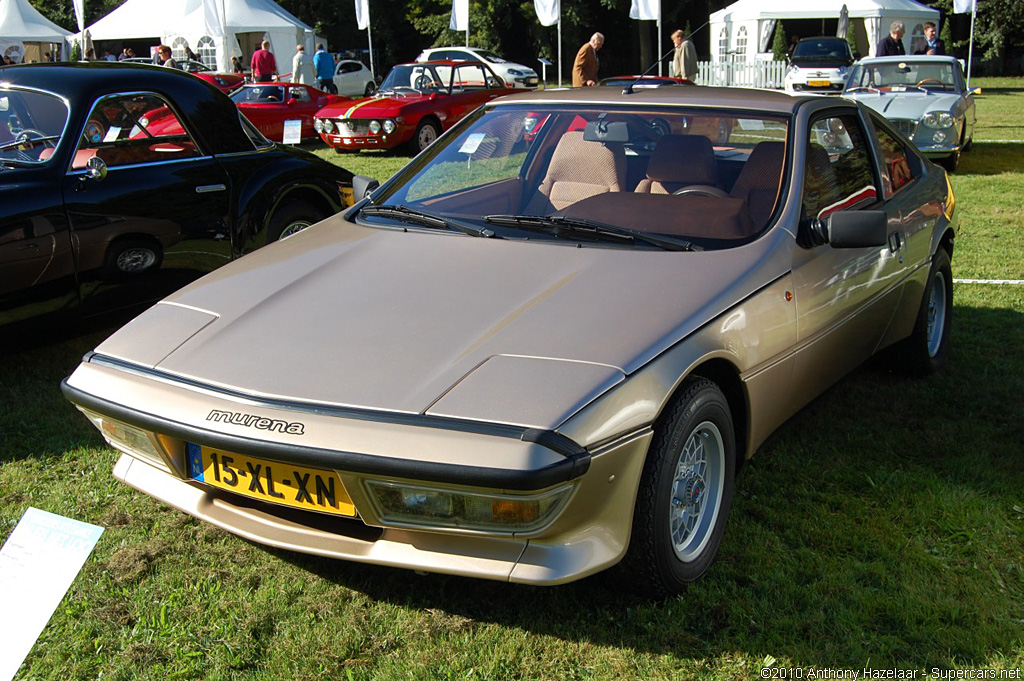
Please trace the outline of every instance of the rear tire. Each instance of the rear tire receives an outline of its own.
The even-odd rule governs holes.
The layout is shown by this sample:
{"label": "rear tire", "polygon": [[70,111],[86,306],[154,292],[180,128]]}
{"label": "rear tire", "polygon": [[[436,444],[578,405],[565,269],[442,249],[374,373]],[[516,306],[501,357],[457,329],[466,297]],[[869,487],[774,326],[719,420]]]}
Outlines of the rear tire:
{"label": "rear tire", "polygon": [[953,295],[951,266],[947,252],[941,247],[934,257],[913,332],[898,348],[898,364],[910,373],[918,375],[927,375],[937,372],[944,364],[948,354],[951,325]]}
{"label": "rear tire", "polygon": [[369,82],[366,86],[364,92],[364,96],[369,97],[373,95],[377,90],[377,85],[373,82]]}
{"label": "rear tire", "polygon": [[324,218],[320,211],[305,201],[290,201],[276,210],[268,227],[266,243],[270,243],[290,237],[318,222]]}
{"label": "rear tire", "polygon": [[695,378],[688,382],[667,412],[658,422],[639,486],[629,549],[623,565],[629,577],[644,594],[665,597],[677,594],[689,583],[703,575],[713,561],[722,538],[731,505],[736,467],[736,451],[733,421],[727,400],[716,384],[707,379]]}

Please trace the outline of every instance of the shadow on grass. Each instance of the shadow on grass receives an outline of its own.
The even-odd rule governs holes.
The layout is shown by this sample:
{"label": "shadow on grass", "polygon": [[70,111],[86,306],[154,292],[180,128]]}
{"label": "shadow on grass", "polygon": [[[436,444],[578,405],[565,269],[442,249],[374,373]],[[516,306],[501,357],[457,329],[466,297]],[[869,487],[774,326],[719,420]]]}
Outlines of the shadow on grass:
{"label": "shadow on grass", "polygon": [[1019,173],[1024,166],[1024,141],[1017,143],[1000,143],[976,141],[971,151],[961,155],[960,164],[955,175],[966,175],[989,176],[1000,175],[1006,173]]}
{"label": "shadow on grass", "polygon": [[759,659],[769,655],[799,666],[862,668],[868,661],[905,664],[916,667],[981,666],[1000,654],[1020,654],[1024,573],[1020,549],[1024,520],[1012,508],[1024,506],[1024,463],[1019,454],[1024,435],[1024,409],[1016,398],[1024,389],[1024,358],[1013,354],[1023,315],[1011,310],[956,307],[951,361],[943,372],[926,379],[908,379],[892,372],[882,358],[861,368],[787,423],[740,473],[731,521],[718,559],[707,575],[676,598],[658,604],[630,594],[629,576],[616,569],[575,583],[551,588],[521,586],[332,561],[281,551],[273,553],[338,585],[364,593],[374,599],[419,609],[439,608],[479,624],[491,623],[568,641],[622,647],[697,661],[741,652]]}

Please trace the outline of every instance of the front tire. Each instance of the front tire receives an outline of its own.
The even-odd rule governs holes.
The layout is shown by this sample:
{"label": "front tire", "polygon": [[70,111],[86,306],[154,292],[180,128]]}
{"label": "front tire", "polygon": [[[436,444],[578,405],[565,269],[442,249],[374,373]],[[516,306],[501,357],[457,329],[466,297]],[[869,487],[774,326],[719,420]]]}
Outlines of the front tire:
{"label": "front tire", "polygon": [[441,132],[440,127],[435,121],[428,119],[420,120],[413,137],[410,141],[410,149],[414,155],[420,153],[429,146],[438,138]]}
{"label": "front tire", "polygon": [[364,92],[364,97],[369,97],[373,95],[377,91],[377,87],[375,83],[371,81],[367,83]]}
{"label": "front tire", "polygon": [[267,243],[282,240],[294,235],[324,218],[320,211],[305,201],[293,201],[285,204],[275,211],[267,231]]}
{"label": "front tire", "polygon": [[657,425],[639,486],[629,549],[623,565],[641,591],[657,597],[676,595],[689,583],[703,575],[713,561],[722,538],[732,501],[736,462],[736,449],[733,422],[728,402],[716,384],[707,379],[697,378],[689,381]]}
{"label": "front tire", "polygon": [[912,374],[927,375],[937,372],[944,364],[948,354],[953,300],[952,275],[949,257],[945,249],[939,248],[933,259],[928,280],[912,334],[900,345],[899,364]]}

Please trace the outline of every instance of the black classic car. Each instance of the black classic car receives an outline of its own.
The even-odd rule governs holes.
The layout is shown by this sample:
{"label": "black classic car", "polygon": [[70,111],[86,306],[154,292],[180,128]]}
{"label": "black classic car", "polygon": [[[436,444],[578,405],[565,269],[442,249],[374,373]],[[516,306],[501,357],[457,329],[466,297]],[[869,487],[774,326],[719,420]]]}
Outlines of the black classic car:
{"label": "black classic car", "polygon": [[222,264],[266,244],[288,236],[340,210],[351,198],[351,173],[310,154],[268,141],[240,114],[232,101],[215,87],[184,72],[152,66],[80,63],[19,65],[0,68],[0,333],[14,323],[71,311],[86,316],[157,299]]}

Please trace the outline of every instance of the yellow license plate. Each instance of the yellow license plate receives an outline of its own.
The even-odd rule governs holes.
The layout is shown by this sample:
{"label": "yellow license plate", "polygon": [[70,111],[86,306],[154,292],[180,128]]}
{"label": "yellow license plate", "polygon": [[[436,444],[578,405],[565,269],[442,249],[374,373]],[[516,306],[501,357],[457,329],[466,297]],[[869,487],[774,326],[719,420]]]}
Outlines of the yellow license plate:
{"label": "yellow license plate", "polygon": [[814,87],[829,87],[831,83],[827,80],[809,80],[808,82],[809,86]]}
{"label": "yellow license plate", "polygon": [[306,467],[261,459],[188,442],[189,472],[192,479],[254,499],[291,507],[352,517],[357,514],[337,471]]}

